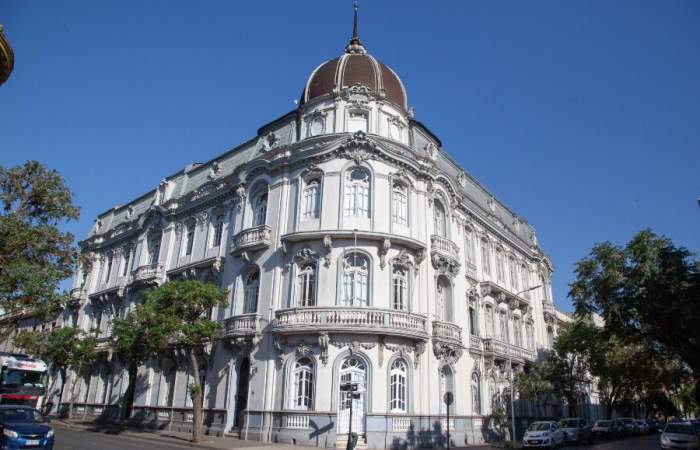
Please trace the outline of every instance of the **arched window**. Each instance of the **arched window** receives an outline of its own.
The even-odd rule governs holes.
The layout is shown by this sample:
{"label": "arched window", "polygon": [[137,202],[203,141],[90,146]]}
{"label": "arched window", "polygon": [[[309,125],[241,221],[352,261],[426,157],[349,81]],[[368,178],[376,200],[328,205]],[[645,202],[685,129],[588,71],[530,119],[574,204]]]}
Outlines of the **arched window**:
{"label": "arched window", "polygon": [[395,263],[392,268],[392,308],[398,310],[408,310],[408,270],[403,266]]}
{"label": "arched window", "polygon": [[509,341],[508,340],[507,331],[507,323],[506,316],[505,312],[501,311],[500,313],[499,311],[499,321],[500,335],[500,339],[505,342]]}
{"label": "arched window", "polygon": [[524,291],[524,295],[526,299],[530,299],[530,292],[528,291],[529,287],[529,280],[527,267],[524,265],[521,266],[521,271],[520,276],[521,274],[522,285],[521,289]]}
{"label": "arched window", "polygon": [[492,411],[498,409],[500,405],[500,397],[499,392],[497,388],[496,382],[494,378],[491,378],[489,382],[489,392],[491,399],[491,405]]}
{"label": "arched window", "polygon": [[523,346],[522,339],[521,321],[519,317],[515,317],[513,321],[514,335],[514,342],[516,346],[521,347]]}
{"label": "arched window", "polygon": [[224,218],[223,213],[215,217],[211,224],[210,247],[217,247],[221,245],[223,233],[223,228]]}
{"label": "arched window", "polygon": [[450,291],[451,287],[449,282],[444,277],[440,276],[437,280],[436,293],[436,319],[442,321],[447,321],[451,319],[449,312],[450,312]]}
{"label": "arched window", "polygon": [[513,257],[509,257],[509,265],[510,281],[511,289],[517,292],[519,290],[518,281],[517,270],[517,266]]}
{"label": "arched window", "polygon": [[480,382],[478,374],[476,372],[472,374],[471,382],[471,386],[472,404],[473,414],[481,414],[481,401]]}
{"label": "arched window", "polygon": [[367,306],[369,299],[369,261],[367,257],[360,253],[354,252],[349,254],[344,258],[343,269],[343,292],[342,296],[343,306]]}
{"label": "arched window", "polygon": [[191,255],[193,249],[195,230],[195,222],[191,222],[186,225],[184,245],[184,254],[187,256]]}
{"label": "arched window", "polygon": [[308,264],[300,268],[297,277],[297,306],[301,306],[303,307],[315,305],[316,291],[315,285],[316,275],[315,277],[316,268],[315,264]]}
{"label": "arched window", "polygon": [[441,202],[435,200],[434,205],[434,233],[441,237],[447,238],[447,224],[446,213],[444,208]]}
{"label": "arched window", "polygon": [[482,240],[481,245],[482,267],[485,274],[490,274],[491,273],[489,244],[486,240]]}
{"label": "arched window", "polygon": [[347,172],[345,183],[344,212],[344,216],[352,216],[360,218],[370,218],[370,174],[366,170],[357,168]]}
{"label": "arched window", "polygon": [[534,337],[534,329],[533,325],[531,321],[528,321],[527,325],[526,326],[527,340],[528,348],[531,350],[535,350]]}
{"label": "arched window", "polygon": [[111,273],[113,262],[113,256],[108,254],[107,259],[107,263],[104,276],[103,283],[108,283],[111,275]]}
{"label": "arched window", "polygon": [[472,265],[476,263],[475,258],[473,235],[472,231],[469,229],[465,229],[465,251],[467,263]]}
{"label": "arched window", "polygon": [[505,281],[504,266],[504,259],[502,250],[500,248],[496,250],[496,265],[497,277],[498,281],[503,282]]}
{"label": "arched window", "polygon": [[359,432],[364,431],[364,413],[366,410],[368,372],[366,363],[357,356],[350,356],[342,362],[340,369],[339,386],[348,383],[357,384],[360,394],[359,398],[351,399],[348,391],[339,391],[338,400],[338,433],[343,434],[348,434],[349,422],[350,402],[352,402],[354,412],[352,420],[352,429]]}
{"label": "arched window", "polygon": [[303,191],[303,219],[314,219],[319,217],[320,195],[320,181],[317,179],[312,179],[306,183],[306,185]]}
{"label": "arched window", "polygon": [[292,382],[291,391],[289,396],[290,400],[290,408],[298,410],[313,410],[314,368],[313,363],[309,357],[302,357],[295,362],[292,372]]}
{"label": "arched window", "polygon": [[398,412],[407,413],[407,375],[408,371],[406,362],[402,359],[396,359],[392,364],[390,370],[390,412],[394,413]]}
{"label": "arched window", "polygon": [[252,270],[245,279],[244,296],[244,314],[257,312],[258,306],[258,300],[260,277],[260,272],[257,270]]}
{"label": "arched window", "polygon": [[392,222],[403,226],[408,226],[408,188],[403,183],[395,182],[392,189]]}
{"label": "arched window", "polygon": [[486,330],[487,336],[491,338],[494,337],[493,308],[489,305],[486,305],[485,308]]}
{"label": "arched window", "polygon": [[121,261],[121,276],[125,276],[128,274],[128,270],[130,254],[130,251],[127,246],[126,248],[122,249],[121,256],[122,256]]}
{"label": "arched window", "polygon": [[[439,398],[441,407],[441,411],[445,411],[445,404],[443,400],[445,393],[450,392],[454,395],[453,372],[449,366],[445,365],[439,370],[439,384],[440,394]],[[451,409],[454,410],[455,406],[451,404]]]}
{"label": "arched window", "polygon": [[479,336],[478,323],[477,312],[474,306],[470,304],[469,309],[469,316],[470,334],[474,336]]}
{"label": "arched window", "polygon": [[267,205],[268,195],[266,191],[265,192],[261,192],[255,195],[253,203],[253,221],[252,226],[260,226],[266,224]]}

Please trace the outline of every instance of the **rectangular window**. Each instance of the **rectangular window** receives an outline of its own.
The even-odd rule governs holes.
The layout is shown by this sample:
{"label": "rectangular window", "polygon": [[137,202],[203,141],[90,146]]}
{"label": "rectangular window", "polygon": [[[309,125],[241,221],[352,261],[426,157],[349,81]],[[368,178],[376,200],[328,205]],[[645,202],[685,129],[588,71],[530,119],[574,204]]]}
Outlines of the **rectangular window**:
{"label": "rectangular window", "polygon": [[486,274],[490,274],[490,265],[489,250],[488,245],[486,242],[482,242],[481,250],[482,252],[482,264],[483,272]]}
{"label": "rectangular window", "polygon": [[319,186],[317,182],[313,181],[303,190],[303,217],[306,219],[319,218]]}
{"label": "rectangular window", "polygon": [[111,275],[112,266],[113,262],[113,258],[111,257],[110,256],[107,262],[107,265],[105,273],[105,277],[103,281],[103,283],[108,283]]}
{"label": "rectangular window", "polygon": [[160,250],[160,242],[157,238],[150,241],[148,251],[149,249],[149,264],[154,265],[158,263]]}
{"label": "rectangular window", "polygon": [[366,112],[350,112],[348,120],[348,132],[353,133],[360,131],[367,133],[368,116]]}
{"label": "rectangular window", "polygon": [[471,231],[465,231],[465,251],[468,264],[475,264],[475,256],[473,238]]}
{"label": "rectangular window", "polygon": [[126,276],[128,272],[129,252],[130,251],[126,250],[122,253],[122,269],[121,276]]}
{"label": "rectangular window", "polygon": [[402,186],[395,186],[393,190],[392,207],[392,218],[394,223],[404,226],[408,226],[408,201],[406,188]]}

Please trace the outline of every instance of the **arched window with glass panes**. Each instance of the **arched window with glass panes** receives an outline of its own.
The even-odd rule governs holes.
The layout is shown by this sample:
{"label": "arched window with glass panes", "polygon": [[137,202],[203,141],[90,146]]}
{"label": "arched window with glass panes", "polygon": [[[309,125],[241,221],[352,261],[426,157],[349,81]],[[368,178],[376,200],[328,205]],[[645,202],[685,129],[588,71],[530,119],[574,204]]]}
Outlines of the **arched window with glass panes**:
{"label": "arched window with glass panes", "polygon": [[518,284],[517,267],[515,260],[512,256],[509,259],[509,267],[510,281],[511,289],[517,292],[519,288]]}
{"label": "arched window with glass panes", "polygon": [[408,187],[403,183],[398,181],[393,183],[392,192],[392,219],[393,223],[403,226],[409,226],[408,209]]}
{"label": "arched window with glass panes", "polygon": [[297,297],[296,306],[304,307],[315,306],[316,302],[316,263],[309,263],[299,267],[297,275]]}
{"label": "arched window with glass panes", "polygon": [[493,309],[491,305],[486,305],[484,309],[485,320],[487,337],[491,338],[494,337],[494,323]]}
{"label": "arched window with glass panes", "polygon": [[253,313],[257,312],[258,306],[258,299],[260,283],[260,274],[259,270],[255,269],[248,273],[244,281],[244,313]]}
{"label": "arched window with glass panes", "polygon": [[356,168],[346,172],[344,200],[344,216],[349,217],[366,218],[370,218],[370,185],[371,177],[367,170],[360,168]]}
{"label": "arched window with glass panes", "polygon": [[320,211],[320,188],[321,184],[319,179],[315,178],[306,182],[302,195],[302,216],[305,220],[318,218]]}
{"label": "arched window with glass panes", "polygon": [[522,337],[521,321],[519,317],[515,316],[513,320],[514,336],[514,342],[516,346],[521,347],[523,346]]}
{"label": "arched window with glass panes", "polygon": [[489,275],[491,274],[490,253],[490,248],[489,243],[485,240],[481,240],[481,259],[482,269],[485,274]]}
{"label": "arched window with glass panes", "polygon": [[392,287],[391,296],[392,294],[391,304],[393,309],[405,311],[408,310],[409,304],[409,278],[408,276],[409,272],[408,268],[401,264],[396,263],[392,265]]}
{"label": "arched window with glass panes", "polygon": [[521,274],[520,272],[522,283],[521,290],[524,291],[524,295],[526,299],[530,299],[530,292],[528,291],[529,287],[529,279],[527,267],[525,265],[521,265]]}
{"label": "arched window with glass panes", "polygon": [[437,279],[436,292],[436,299],[435,308],[436,320],[443,321],[451,321],[451,285],[447,278],[443,276],[439,276]]}
{"label": "arched window with glass panes", "polygon": [[223,235],[224,215],[222,214],[217,214],[214,218],[211,223],[210,242],[210,247],[217,247],[221,245]]}
{"label": "arched window with glass panes", "polygon": [[314,366],[313,362],[310,358],[305,356],[300,358],[295,361],[291,373],[291,382],[289,388],[289,408],[296,410],[313,410],[314,392]]}
{"label": "arched window with glass panes", "polygon": [[498,248],[496,251],[496,264],[497,280],[501,282],[501,283],[505,282],[504,258],[502,249]]}
{"label": "arched window with glass panes", "polygon": [[253,227],[257,226],[266,225],[266,219],[267,209],[268,195],[267,190],[261,190],[254,195],[252,204],[253,210],[253,220],[252,225]]}
{"label": "arched window with glass panes", "polygon": [[342,289],[342,306],[367,306],[369,303],[370,264],[367,256],[358,252],[350,252],[343,260]]}
{"label": "arched window with glass panes", "polygon": [[393,361],[390,368],[390,412],[395,413],[406,413],[408,410],[408,366],[404,359],[398,358]]}
{"label": "arched window with glass panes", "polygon": [[443,205],[440,201],[436,200],[434,203],[434,233],[440,237],[447,238],[447,218],[445,209]]}

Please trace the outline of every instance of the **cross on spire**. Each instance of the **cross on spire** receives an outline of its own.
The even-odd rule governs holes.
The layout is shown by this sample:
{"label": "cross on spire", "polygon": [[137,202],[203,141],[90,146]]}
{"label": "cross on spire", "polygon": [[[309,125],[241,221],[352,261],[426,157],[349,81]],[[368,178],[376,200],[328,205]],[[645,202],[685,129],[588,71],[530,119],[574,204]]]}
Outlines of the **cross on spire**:
{"label": "cross on spire", "polygon": [[367,53],[361,42],[359,38],[358,31],[358,19],[359,1],[355,0],[353,4],[354,14],[353,30],[351,39],[346,47],[346,53],[355,54],[362,54]]}

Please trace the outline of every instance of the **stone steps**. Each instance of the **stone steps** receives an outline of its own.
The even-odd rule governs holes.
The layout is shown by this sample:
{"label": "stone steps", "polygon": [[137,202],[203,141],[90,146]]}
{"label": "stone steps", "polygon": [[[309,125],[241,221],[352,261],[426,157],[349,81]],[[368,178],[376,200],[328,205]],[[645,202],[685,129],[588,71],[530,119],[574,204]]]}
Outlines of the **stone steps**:
{"label": "stone steps", "polygon": [[[337,435],[335,448],[338,450],[345,450],[347,445],[348,439],[348,434],[340,434],[342,435]],[[358,436],[358,441],[354,449],[363,450],[368,449],[366,437],[363,433]]]}

